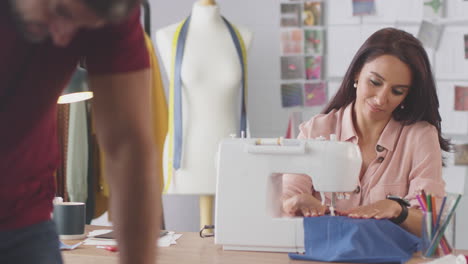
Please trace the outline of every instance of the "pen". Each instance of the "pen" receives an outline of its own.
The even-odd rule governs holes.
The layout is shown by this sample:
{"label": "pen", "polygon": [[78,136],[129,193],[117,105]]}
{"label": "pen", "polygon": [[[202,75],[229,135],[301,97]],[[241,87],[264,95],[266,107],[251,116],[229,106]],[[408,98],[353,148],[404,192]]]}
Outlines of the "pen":
{"label": "pen", "polygon": [[452,253],[452,250],[449,245],[445,237],[445,235],[443,235],[441,239],[440,244],[442,247],[443,251],[445,255]]}
{"label": "pen", "polygon": [[431,197],[431,194],[428,194],[426,197],[427,211],[431,213],[432,213]]}
{"label": "pen", "polygon": [[427,202],[427,197],[425,192],[423,188],[421,191],[421,196],[424,206],[425,204],[426,211],[428,211],[429,210]]}
{"label": "pen", "polygon": [[96,246],[96,248],[101,248],[111,252],[118,252],[118,250],[117,246]]}
{"label": "pen", "polygon": [[425,199],[426,201],[426,194],[423,188],[421,191],[422,197],[426,203]]}
{"label": "pen", "polygon": [[432,216],[432,222],[433,230],[435,231],[433,231],[435,234],[436,230],[436,223],[437,215],[436,200],[434,195],[431,196]]}
{"label": "pen", "polygon": [[423,203],[421,197],[423,195],[416,195],[418,201],[422,210],[425,212],[427,211],[425,204]]}
{"label": "pen", "polygon": [[444,196],[443,200],[442,201],[441,205],[437,218],[435,226],[436,231],[438,229],[440,225],[441,217],[442,216],[446,201],[447,197],[448,196]]}
{"label": "pen", "polygon": [[427,219],[427,223],[429,238],[432,239],[433,232],[432,227],[433,227],[432,222],[432,211],[431,198],[431,194],[429,194],[426,196],[427,206],[427,216],[426,221]]}
{"label": "pen", "polygon": [[431,224],[432,218],[432,214],[429,210],[428,212],[426,212],[425,216],[424,216],[426,220],[426,224],[428,239],[431,240],[432,240],[433,233],[432,228],[432,222]]}

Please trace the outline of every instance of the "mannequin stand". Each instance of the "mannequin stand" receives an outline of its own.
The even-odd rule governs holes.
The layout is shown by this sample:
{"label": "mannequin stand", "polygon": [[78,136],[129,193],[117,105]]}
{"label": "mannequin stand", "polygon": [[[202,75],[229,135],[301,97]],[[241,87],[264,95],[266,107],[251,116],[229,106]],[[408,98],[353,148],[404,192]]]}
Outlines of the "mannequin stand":
{"label": "mannequin stand", "polygon": [[[201,195],[200,198],[200,227],[202,228],[206,225],[213,225],[213,207],[214,195]],[[208,231],[204,231],[208,233],[213,233],[213,229],[205,229]]]}

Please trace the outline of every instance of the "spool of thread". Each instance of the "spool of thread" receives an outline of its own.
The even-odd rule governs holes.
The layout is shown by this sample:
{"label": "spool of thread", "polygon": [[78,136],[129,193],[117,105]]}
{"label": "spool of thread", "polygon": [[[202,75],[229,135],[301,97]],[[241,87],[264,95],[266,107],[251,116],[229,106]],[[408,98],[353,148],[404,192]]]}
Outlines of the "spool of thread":
{"label": "spool of thread", "polygon": [[255,141],[255,144],[257,145],[261,145],[280,146],[296,146],[300,145],[299,141],[295,139],[285,139],[282,137],[278,137],[280,138],[260,138]]}
{"label": "spool of thread", "polygon": [[280,138],[260,138],[255,141],[256,145],[280,145],[281,143]]}

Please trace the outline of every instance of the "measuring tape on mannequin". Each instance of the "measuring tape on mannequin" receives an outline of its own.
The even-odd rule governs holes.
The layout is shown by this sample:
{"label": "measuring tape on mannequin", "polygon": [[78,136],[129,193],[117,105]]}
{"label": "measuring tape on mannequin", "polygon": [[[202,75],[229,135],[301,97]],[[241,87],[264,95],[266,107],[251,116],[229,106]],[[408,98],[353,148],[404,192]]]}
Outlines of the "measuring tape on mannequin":
{"label": "measuring tape on mannequin", "polygon": [[[181,69],[188,29],[191,17],[189,15],[177,28],[172,41],[172,69],[169,93],[169,123],[168,131],[169,135],[168,144],[168,155],[167,178],[163,192],[166,194],[171,184],[174,171],[180,168],[182,149],[182,92]],[[246,131],[246,126],[247,122],[246,118],[247,76],[246,50],[244,42],[238,30],[229,22],[223,17],[224,22],[228,28],[238,54],[242,70],[241,110],[240,130],[239,135]]]}

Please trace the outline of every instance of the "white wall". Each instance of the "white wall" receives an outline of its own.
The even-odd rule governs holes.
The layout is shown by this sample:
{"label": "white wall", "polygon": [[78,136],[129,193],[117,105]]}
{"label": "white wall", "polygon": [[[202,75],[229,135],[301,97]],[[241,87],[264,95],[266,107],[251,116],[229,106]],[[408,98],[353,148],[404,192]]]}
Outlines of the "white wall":
{"label": "white wall", "polygon": [[[279,3],[288,1],[272,0],[217,0],[222,14],[234,24],[246,26],[254,32],[254,39],[248,54],[249,86],[248,112],[252,135],[256,137],[274,137],[284,135],[287,125],[288,116],[291,111],[304,110],[304,120],[319,112],[320,108],[297,109],[285,109],[281,107],[280,82],[280,50]],[[423,15],[422,0],[376,0],[378,15],[365,17],[352,17],[351,0],[325,0],[326,42],[326,77],[330,96],[336,91],[354,53],[368,36],[380,28],[391,26],[400,28],[416,35]],[[468,113],[453,111],[453,84],[468,85],[468,60],[464,60],[463,34],[468,33],[468,1],[456,0],[447,0],[446,18],[442,20],[446,27],[437,51],[427,49],[436,77],[440,99],[443,131],[447,136],[455,138],[458,143],[468,143]],[[164,202],[167,228],[183,231],[198,231],[198,196],[164,196]],[[152,7],[153,33],[160,28],[180,21],[188,15],[195,0],[150,0]],[[452,166],[453,162],[448,160],[449,165],[444,171],[444,177],[448,184],[448,191],[465,192],[466,187],[464,184],[468,167]],[[468,198],[464,197],[459,206],[457,217],[457,247],[468,249],[468,237],[460,234],[468,234],[468,226],[459,224],[468,220]]]}

